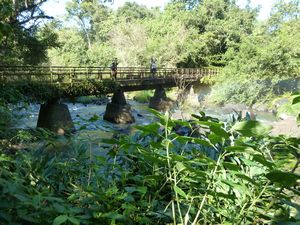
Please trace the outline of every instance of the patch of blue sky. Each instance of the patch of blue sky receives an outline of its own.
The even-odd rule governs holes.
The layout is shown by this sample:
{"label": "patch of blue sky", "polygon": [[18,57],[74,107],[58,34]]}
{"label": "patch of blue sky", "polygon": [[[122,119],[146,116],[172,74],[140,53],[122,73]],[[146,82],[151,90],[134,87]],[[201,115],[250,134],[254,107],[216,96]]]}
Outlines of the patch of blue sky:
{"label": "patch of blue sky", "polygon": [[[46,14],[57,18],[62,17],[66,13],[65,8],[66,2],[70,0],[49,0],[43,5],[42,9],[46,12]],[[113,2],[108,4],[112,9],[116,9],[121,6],[126,2],[130,1],[131,2],[135,2],[139,4],[144,5],[150,8],[151,7],[157,7],[164,8],[164,6],[170,1],[168,0],[113,0]],[[260,12],[258,18],[259,20],[263,20],[267,19],[270,14],[271,9],[272,5],[277,1],[275,0],[251,0],[250,6],[255,7],[260,6]],[[245,7],[247,3],[247,0],[238,0],[237,2],[241,7]]]}

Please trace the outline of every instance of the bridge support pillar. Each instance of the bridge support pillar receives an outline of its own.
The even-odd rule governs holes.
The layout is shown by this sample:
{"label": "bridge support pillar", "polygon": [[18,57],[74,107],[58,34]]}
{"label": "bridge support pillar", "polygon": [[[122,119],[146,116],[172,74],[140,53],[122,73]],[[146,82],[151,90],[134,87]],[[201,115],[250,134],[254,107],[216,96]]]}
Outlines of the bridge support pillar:
{"label": "bridge support pillar", "polygon": [[159,111],[168,111],[173,105],[173,101],[168,98],[167,97],[164,88],[160,86],[156,89],[155,90],[154,96],[150,98],[149,107],[155,109]]}
{"label": "bridge support pillar", "polygon": [[44,128],[46,128],[50,130],[59,134],[65,134],[65,132],[68,132],[76,130],[75,129],[69,110],[67,105],[65,104],[58,103],[55,101],[51,102],[49,102],[42,104],[41,104],[37,123],[37,127]]}
{"label": "bridge support pillar", "polygon": [[135,122],[135,120],[132,114],[131,110],[130,105],[127,104],[126,99],[122,90],[117,90],[113,95],[111,102],[107,104],[106,110],[103,119],[111,122],[119,124],[120,123],[124,124],[127,123],[131,123]]}

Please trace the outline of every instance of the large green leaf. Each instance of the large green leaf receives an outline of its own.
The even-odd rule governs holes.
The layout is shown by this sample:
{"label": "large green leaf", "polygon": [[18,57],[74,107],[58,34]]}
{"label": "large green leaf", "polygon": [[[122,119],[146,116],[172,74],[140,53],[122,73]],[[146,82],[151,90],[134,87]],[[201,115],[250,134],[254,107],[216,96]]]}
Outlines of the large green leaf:
{"label": "large green leaf", "polygon": [[241,179],[249,182],[253,184],[253,185],[257,185],[257,184],[254,179],[251,178],[245,174],[240,172],[234,172],[234,174],[236,177],[241,178]]}
{"label": "large green leaf", "polygon": [[266,160],[262,155],[260,155],[256,154],[255,156],[254,154],[252,160],[257,162],[269,168],[270,169],[272,169],[274,167],[274,163],[271,162]]}
{"label": "large green leaf", "polygon": [[261,123],[257,121],[244,121],[237,123],[230,129],[233,131],[237,131],[242,134],[248,137],[255,136],[262,136],[266,135],[270,132],[271,128],[271,126],[264,125]]}
{"label": "large green leaf", "polygon": [[247,186],[246,186],[241,183],[240,184],[236,183],[233,182],[229,180],[224,180],[225,179],[221,180],[221,181],[229,186],[235,190],[242,194],[245,194],[250,196],[250,194],[251,196],[250,191]]}
{"label": "large green leaf", "polygon": [[161,164],[165,164],[165,161],[160,155],[154,154],[149,153],[145,151],[141,151],[143,156],[146,162],[147,161],[154,163]]}
{"label": "large green leaf", "polygon": [[185,144],[186,143],[190,142],[198,144],[205,146],[210,147],[213,145],[211,144],[207,141],[203,139],[199,138],[190,137],[184,136],[179,136],[175,138],[177,139],[176,140],[180,142]]}
{"label": "large green leaf", "polygon": [[291,187],[296,185],[298,180],[300,179],[300,176],[292,173],[275,170],[270,172],[265,176],[269,179],[269,180],[280,185],[280,186],[287,187]]}
{"label": "large green leaf", "polygon": [[109,213],[105,213],[101,216],[115,220],[120,220],[125,218],[126,217],[121,214],[119,214],[115,212],[107,212]]}
{"label": "large green leaf", "polygon": [[184,191],[180,188],[178,186],[174,185],[174,191],[178,194],[186,199],[188,199],[188,197]]}
{"label": "large green leaf", "polygon": [[218,143],[222,143],[222,142],[224,139],[220,136],[214,133],[210,133],[208,136],[209,141],[214,145],[216,145]]}
{"label": "large green leaf", "polygon": [[293,98],[292,104],[295,104],[300,103],[300,96],[295,96],[297,97]]}
{"label": "large green leaf", "polygon": [[54,225],[59,225],[64,223],[68,220],[68,216],[66,215],[62,215],[58,216],[54,219],[53,224]]}
{"label": "large green leaf", "polygon": [[159,124],[155,123],[150,124],[145,126],[142,126],[136,125],[135,128],[142,131],[146,133],[150,133],[157,134],[159,128],[160,128]]}
{"label": "large green leaf", "polygon": [[223,162],[223,165],[226,170],[235,171],[240,171],[241,169],[239,166],[234,163],[228,162]]}
{"label": "large green leaf", "polygon": [[175,166],[178,172],[180,172],[184,170],[185,169],[186,169],[185,165],[181,162],[177,162]]}
{"label": "large green leaf", "polygon": [[217,135],[223,138],[227,139],[229,138],[229,134],[222,128],[217,126],[210,126],[210,130]]}
{"label": "large green leaf", "polygon": [[72,224],[79,225],[80,223],[80,221],[74,217],[68,217],[68,219]]}
{"label": "large green leaf", "polygon": [[248,153],[254,153],[255,151],[254,149],[248,146],[229,146],[224,149],[229,152],[233,152]]}

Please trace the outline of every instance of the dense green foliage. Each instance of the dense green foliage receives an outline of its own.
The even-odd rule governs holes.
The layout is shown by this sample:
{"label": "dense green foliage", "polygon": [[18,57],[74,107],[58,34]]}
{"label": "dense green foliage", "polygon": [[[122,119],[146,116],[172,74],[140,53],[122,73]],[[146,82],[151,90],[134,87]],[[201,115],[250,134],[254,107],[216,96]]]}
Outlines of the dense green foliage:
{"label": "dense green foliage", "polygon": [[127,95],[131,97],[132,95],[133,100],[134,100],[141,103],[149,103],[151,96],[152,98],[154,94],[153,91],[149,90],[145,90],[145,91],[132,92],[128,94]]}
{"label": "dense green foliage", "polygon": [[256,17],[259,10],[248,5],[242,9],[234,0],[171,0],[163,10],[156,8],[149,9],[144,6],[128,2],[118,9],[114,10],[107,6],[106,1],[71,0],[66,3],[66,20],[54,20],[48,23],[40,23],[38,21],[52,19],[41,11],[40,7],[46,0],[38,2],[32,1],[11,1],[1,0],[0,23],[0,64],[31,64],[46,63],[51,65],[80,66],[109,66],[113,58],[118,57],[119,66],[149,66],[150,57],[156,58],[159,67],[190,67],[213,66],[224,67],[223,75],[218,78],[213,92],[210,99],[217,103],[240,102],[252,105],[259,101],[268,101],[278,95],[299,90],[300,83],[299,76],[299,57],[300,53],[299,20],[300,5],[299,0],[278,1],[273,7],[271,16],[265,21],[258,21]]}
{"label": "dense green foliage", "polygon": [[[31,147],[31,151],[21,150],[14,154],[1,153],[0,160],[1,167],[0,180],[0,220],[5,224],[137,224],[165,224],[170,223],[179,224],[296,224],[300,222],[300,206],[293,201],[300,191],[296,181],[300,178],[295,172],[300,162],[299,139],[280,137],[276,138],[267,136],[267,129],[258,123],[244,121],[231,125],[203,115],[191,122],[175,121],[155,113],[160,118],[158,122],[143,127],[137,126],[140,131],[131,137],[126,136],[104,141],[109,145],[105,148],[90,149],[91,143],[78,139],[57,138],[47,132],[31,134],[20,131],[13,140],[25,143],[47,138],[46,142],[38,147]],[[179,136],[174,130],[179,124],[190,129],[190,136]],[[106,157],[97,155],[102,151],[108,152]]]}
{"label": "dense green foliage", "polygon": [[[222,55],[230,48],[237,49],[242,38],[252,33],[254,25],[256,10],[239,8],[234,1],[217,0],[213,2],[204,0],[195,7],[186,7],[187,2],[176,1],[169,3],[163,12],[156,8],[148,9],[135,3],[127,3],[116,11],[111,10],[101,3],[92,3],[88,1],[70,1],[67,6],[68,18],[76,22],[76,26],[66,28],[62,27],[57,30],[61,46],[60,48],[51,50],[49,54],[51,63],[62,65],[109,65],[113,57],[118,57],[121,66],[148,66],[151,56],[157,58],[159,66],[181,66],[224,65]],[[76,47],[71,48],[74,44]]]}
{"label": "dense green foliage", "polygon": [[222,103],[230,101],[233,102],[243,102],[252,105],[258,101],[271,99],[276,95],[281,95],[287,92],[292,92],[299,91],[300,87],[299,69],[300,59],[300,21],[299,17],[300,9],[300,1],[280,1],[273,9],[272,15],[268,20],[256,28],[252,35],[243,39],[238,51],[232,61],[230,61],[224,70],[223,76],[219,77],[219,81],[215,88],[213,95],[214,100]]}
{"label": "dense green foliage", "polygon": [[50,23],[41,27],[38,25],[44,20],[54,19],[51,17],[46,15],[41,9],[42,4],[47,0],[36,1],[32,0],[13,0],[15,1],[7,0],[1,0],[0,5],[0,65],[4,65],[11,64],[15,65],[26,64],[38,64],[47,61],[47,49],[51,47],[57,46],[56,41],[57,36],[52,31]]}
{"label": "dense green foliage", "polygon": [[218,78],[213,92],[210,98],[215,103],[241,102],[251,106],[258,101],[268,101],[287,92],[293,92],[300,89],[299,70],[299,33],[299,1],[295,0],[287,1],[279,1],[273,8],[270,18],[266,21],[260,22],[255,19],[258,11],[248,6],[241,8],[233,1],[216,0],[212,1],[204,0],[202,1],[171,1],[162,12],[156,8],[148,9],[135,3],[127,3],[116,11],[111,10],[103,4],[92,4],[87,1],[71,1],[68,7],[68,18],[78,21],[78,26],[69,27],[67,28],[61,27],[56,31],[60,41],[60,48],[53,49],[49,52],[50,62],[56,65],[109,65],[114,57],[118,58],[121,66],[149,66],[149,58],[156,57],[159,67],[185,67],[218,66],[224,67],[223,75]]}
{"label": "dense green foliage", "polygon": [[[300,139],[269,136],[269,129],[256,121],[221,122],[202,113],[189,122],[173,120],[154,111],[158,121],[145,126],[136,126],[137,132],[132,136],[117,134],[111,139],[95,143],[72,134],[66,137],[58,136],[44,129],[26,130],[12,129],[15,118],[8,103],[16,103],[20,101],[39,102],[60,98],[104,94],[117,89],[115,82],[87,81],[67,87],[34,83],[27,83],[17,86],[0,85],[0,224],[194,224],[254,224],[295,225],[300,223],[299,187]],[[242,102],[252,106],[259,100],[267,100],[284,93],[299,90],[300,38],[300,0],[280,1],[273,9],[272,16],[265,22],[256,21],[257,9],[238,7],[235,0],[172,0],[163,11],[157,8],[148,9],[135,3],[128,3],[114,12],[101,1],[70,0],[67,6],[68,26],[56,21],[40,23],[44,19],[52,19],[41,11],[40,7],[46,0],[37,1],[31,0],[0,0],[0,64],[39,64],[83,66],[108,66],[114,57],[118,58],[120,66],[149,66],[150,57],[156,58],[159,67],[176,67],[223,66],[223,74],[213,81],[217,83],[211,97],[216,103]],[[290,110],[298,109],[300,96],[295,94]],[[148,100],[150,92],[144,92],[136,98],[141,101]],[[86,121],[100,119],[97,115]],[[300,123],[300,113],[296,111]]]}
{"label": "dense green foliage", "polygon": [[75,83],[71,85],[47,84],[48,83],[42,84],[38,82],[33,82],[16,85],[4,85],[0,86],[0,99],[7,103],[17,103],[22,101],[37,102],[43,102],[56,99],[63,98],[74,98],[80,96],[84,96],[95,95],[99,96],[114,92],[119,86],[113,81],[102,81],[86,80],[85,82]]}

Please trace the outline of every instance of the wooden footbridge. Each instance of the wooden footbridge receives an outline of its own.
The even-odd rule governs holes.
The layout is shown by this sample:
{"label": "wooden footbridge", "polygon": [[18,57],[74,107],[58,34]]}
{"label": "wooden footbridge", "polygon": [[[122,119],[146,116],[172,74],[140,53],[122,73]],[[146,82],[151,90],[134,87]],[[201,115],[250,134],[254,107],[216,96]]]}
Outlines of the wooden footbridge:
{"label": "wooden footbridge", "polygon": [[[33,98],[43,99],[45,103],[41,105],[37,123],[37,127],[47,128],[60,134],[66,130],[75,130],[70,113],[66,104],[59,103],[60,97],[76,97],[80,95],[99,95],[98,90],[102,85],[101,81],[113,81],[112,89],[108,88],[103,94],[113,93],[110,103],[107,104],[105,113],[102,119],[115,123],[131,123],[135,120],[131,112],[130,106],[126,102],[124,92],[129,91],[138,90],[155,89],[154,97],[150,98],[149,107],[159,110],[165,110],[167,98],[164,88],[169,87],[179,86],[180,84],[189,85],[205,76],[217,76],[221,70],[213,68],[159,68],[155,73],[151,73],[149,68],[141,67],[118,67],[117,71],[113,71],[108,67],[60,67],[14,66],[0,66],[0,87],[5,89],[8,86],[21,86],[28,83],[34,83],[39,85],[46,84],[46,88],[49,88],[50,92],[49,96],[38,92]],[[92,88],[88,85],[83,85],[86,90],[81,90],[81,83],[90,82]],[[51,91],[53,87],[53,94]]]}
{"label": "wooden footbridge", "polygon": [[113,80],[117,82],[125,91],[151,89],[157,87],[157,85],[161,85],[165,87],[170,87],[175,86],[179,81],[192,82],[200,79],[205,76],[215,76],[219,74],[220,70],[219,68],[161,68],[157,69],[156,73],[151,73],[149,68],[143,67],[118,67],[116,72],[111,71],[111,67],[81,67],[41,66],[0,66],[0,84],[21,84],[25,82],[35,82],[64,85],[71,85],[89,80],[92,81],[100,81]]}

